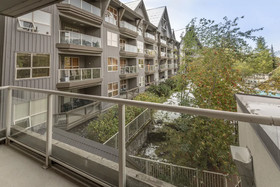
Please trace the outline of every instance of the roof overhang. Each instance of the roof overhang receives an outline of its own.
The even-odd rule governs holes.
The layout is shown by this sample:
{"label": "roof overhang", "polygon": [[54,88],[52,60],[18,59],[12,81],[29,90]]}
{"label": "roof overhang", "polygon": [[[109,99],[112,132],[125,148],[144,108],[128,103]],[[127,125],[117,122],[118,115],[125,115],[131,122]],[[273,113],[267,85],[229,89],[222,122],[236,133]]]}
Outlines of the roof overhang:
{"label": "roof overhang", "polygon": [[0,15],[8,16],[13,17],[18,17],[27,13],[40,9],[53,4],[61,2],[63,0],[2,0],[1,2],[0,11]]}

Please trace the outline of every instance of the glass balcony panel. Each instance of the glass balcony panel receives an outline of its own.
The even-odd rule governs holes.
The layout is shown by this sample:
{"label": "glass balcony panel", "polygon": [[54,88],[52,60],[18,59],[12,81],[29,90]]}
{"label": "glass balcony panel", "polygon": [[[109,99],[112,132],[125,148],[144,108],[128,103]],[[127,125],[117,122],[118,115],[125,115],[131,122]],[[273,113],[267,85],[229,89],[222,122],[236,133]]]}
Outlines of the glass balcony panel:
{"label": "glass balcony panel", "polygon": [[123,51],[137,53],[138,50],[136,46],[131,45],[127,44],[123,44],[125,45],[121,45],[121,50]]}
{"label": "glass balcony panel", "polygon": [[138,73],[138,71],[137,66],[123,66],[125,67],[121,67],[120,74],[133,74]]}
{"label": "glass balcony panel", "polygon": [[132,31],[137,32],[137,30],[136,26],[133,25],[127,22],[123,21],[120,22],[120,27],[122,28],[126,28]]}
{"label": "glass balcony panel", "polygon": [[145,33],[145,37],[155,40],[156,39],[155,36],[149,33]]}
{"label": "glass balcony panel", "polygon": [[86,46],[91,47],[95,47],[100,48],[101,46],[101,38],[96,37],[84,34],[74,32],[70,31],[62,31],[64,30],[60,31],[60,43],[64,43],[78,45]]}
{"label": "glass balcony panel", "polygon": [[59,72],[59,78],[60,82],[68,82],[75,81],[90,80],[98,78],[101,78],[101,68],[82,68],[80,69],[60,69]]}
{"label": "glass balcony panel", "polygon": [[70,4],[74,6],[84,10],[98,16],[101,16],[101,12],[100,8],[96,7],[85,1],[81,0],[65,0],[67,1],[63,1],[63,3],[68,4]]}
{"label": "glass balcony panel", "polygon": [[14,115],[12,115],[11,138],[12,138],[42,153],[45,153],[46,147],[46,134],[47,112],[47,94],[30,92],[31,91],[24,91],[14,90],[12,100],[12,107],[14,110]]}

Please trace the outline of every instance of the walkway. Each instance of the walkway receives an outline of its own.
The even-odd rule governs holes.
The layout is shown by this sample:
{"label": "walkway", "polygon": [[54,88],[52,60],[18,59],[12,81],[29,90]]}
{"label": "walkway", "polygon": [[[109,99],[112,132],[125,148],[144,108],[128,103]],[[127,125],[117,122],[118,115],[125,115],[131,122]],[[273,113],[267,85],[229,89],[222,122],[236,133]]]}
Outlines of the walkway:
{"label": "walkway", "polygon": [[61,187],[65,186],[70,187],[78,187],[79,185],[73,182],[69,179],[51,169],[46,170],[42,168],[42,164],[39,162],[37,162],[33,159],[14,149],[4,145],[0,145],[0,176],[1,186],[6,187],[15,187],[19,186],[24,187],[39,187],[37,186],[46,187]]}

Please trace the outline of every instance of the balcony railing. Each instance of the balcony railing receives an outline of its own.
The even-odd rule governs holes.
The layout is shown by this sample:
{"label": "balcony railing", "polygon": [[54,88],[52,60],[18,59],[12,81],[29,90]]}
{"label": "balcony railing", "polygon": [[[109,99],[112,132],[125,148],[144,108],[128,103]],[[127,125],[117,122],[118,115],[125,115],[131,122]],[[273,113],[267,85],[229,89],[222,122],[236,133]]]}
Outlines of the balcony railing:
{"label": "balcony railing", "polygon": [[168,64],[168,69],[173,69],[174,68],[174,64]]}
{"label": "balcony railing", "polygon": [[166,40],[162,39],[160,39],[160,41],[161,43],[166,45],[167,44]]}
{"label": "balcony railing", "polygon": [[[0,87],[4,102],[1,102],[1,112],[2,116],[1,121],[2,126],[0,127],[5,133],[0,135],[0,140],[6,140],[8,145],[11,143],[16,143],[24,147],[28,150],[36,153],[42,156],[45,160],[45,166],[50,166],[51,162],[60,164],[72,171],[77,173],[90,180],[94,181],[103,186],[105,181],[107,185],[114,186],[125,186],[127,176],[131,178],[138,175],[141,180],[136,182],[144,182],[139,185],[149,186],[145,180],[148,176],[134,170],[126,167],[126,147],[125,128],[126,106],[131,106],[171,112],[177,112],[184,114],[200,116],[218,119],[248,122],[241,124],[250,127],[254,124],[260,124],[272,126],[280,126],[280,117],[278,116],[248,114],[246,113],[224,111],[208,109],[170,105],[112,98],[81,94],[51,90],[45,90],[32,88],[12,86]],[[78,142],[78,137],[72,138],[65,141],[65,137],[68,133],[65,131],[58,131],[53,120],[57,105],[57,97],[74,98],[92,101],[109,103],[118,105],[118,126],[119,130],[118,137],[118,156],[117,163],[109,161],[102,156],[95,157],[92,152],[88,151],[85,142],[93,143],[83,137],[82,142]],[[34,115],[34,113],[39,115],[37,119],[33,118],[33,122],[37,124],[40,122],[39,126],[28,128],[24,128],[25,122],[14,124],[15,118],[30,120],[30,115]],[[103,175],[104,170],[114,174],[113,179]],[[33,97],[42,97],[44,102],[34,103]],[[200,175],[195,174],[189,179],[194,180]],[[173,174],[174,170],[168,169],[166,172]],[[119,180],[114,176],[117,172],[119,176]],[[205,186],[211,186],[211,179],[209,185],[205,184]],[[102,181],[95,179],[99,177]],[[36,107],[28,109],[34,105]],[[161,182],[163,186],[167,184]],[[99,173],[95,171],[99,169]],[[131,174],[133,171],[133,176]]]}
{"label": "balcony railing", "polygon": [[171,53],[167,53],[167,57],[169,58],[173,58],[173,54]]}
{"label": "balcony railing", "polygon": [[160,65],[160,70],[164,70],[167,69],[167,64],[164,64]]}
{"label": "balcony railing", "polygon": [[145,68],[145,72],[154,72],[155,70],[155,66],[153,65],[146,65]]}
{"label": "balcony railing", "polygon": [[173,44],[170,43],[168,44],[169,48],[173,48]]}
{"label": "balcony railing", "polygon": [[84,46],[93,47],[101,48],[101,38],[96,37],[84,34],[74,32],[70,31],[61,30],[60,33],[60,43],[62,43],[78,45]]}
{"label": "balcony railing", "polygon": [[174,65],[175,68],[178,68],[178,64],[176,62]]}
{"label": "balcony railing", "polygon": [[137,53],[138,51],[137,47],[129,44],[122,44],[120,47],[121,51],[123,51],[128,52]]}
{"label": "balcony railing", "polygon": [[154,50],[149,49],[145,49],[145,54],[151,56],[155,56],[156,55],[156,51]]}
{"label": "balcony railing", "polygon": [[161,52],[161,57],[166,57],[167,53],[165,52]]}
{"label": "balcony railing", "polygon": [[65,0],[61,3],[70,4],[74,6],[84,10],[98,16],[101,16],[101,9],[92,5],[85,1],[81,0]]}
{"label": "balcony railing", "polygon": [[124,66],[126,67],[121,67],[120,72],[120,74],[124,75],[127,74],[133,74],[138,73],[138,69],[137,66]]}
{"label": "balcony railing", "polygon": [[153,35],[149,33],[146,32],[145,35],[145,37],[155,40],[156,40],[156,39],[155,35]]}
{"label": "balcony railing", "polygon": [[120,21],[120,26],[121,28],[125,28],[135,32],[137,32],[137,30],[136,26],[133,25],[125,21]]}
{"label": "balcony railing", "polygon": [[76,81],[91,80],[99,78],[101,78],[101,68],[82,68],[78,69],[60,69],[58,70],[59,82],[67,82]]}

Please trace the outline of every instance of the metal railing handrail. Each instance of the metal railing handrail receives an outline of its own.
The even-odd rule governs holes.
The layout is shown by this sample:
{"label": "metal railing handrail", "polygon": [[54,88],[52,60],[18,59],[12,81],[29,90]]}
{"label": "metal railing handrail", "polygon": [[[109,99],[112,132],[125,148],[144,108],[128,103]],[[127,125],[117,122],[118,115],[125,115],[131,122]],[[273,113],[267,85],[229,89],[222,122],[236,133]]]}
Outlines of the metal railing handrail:
{"label": "metal railing handrail", "polygon": [[[138,120],[138,118],[146,113],[149,109],[146,109],[142,112],[131,121],[127,124],[126,123],[126,128],[127,128],[137,120]],[[103,143],[105,145],[113,139],[120,133],[118,132],[116,133]],[[127,140],[128,142],[131,137],[128,137]],[[144,125],[145,125],[145,123],[141,125],[140,128]]]}
{"label": "metal railing handrail", "polygon": [[153,109],[174,112],[182,113],[192,115],[197,115],[211,118],[231,120],[246,122],[256,124],[263,124],[276,126],[280,126],[280,117],[276,116],[258,115],[244,113],[225,111],[209,109],[191,107],[170,105],[157,103],[147,102],[132,100],[128,100],[124,99],[107,97],[103,96],[98,96],[82,94],[66,92],[53,90],[47,90],[43,89],[33,88],[14,86],[6,86],[2,88],[0,86],[0,90],[9,89],[15,90],[30,91],[41,93],[61,96],[78,98],[88,100],[94,100],[103,102],[107,102],[116,104],[133,106]]}
{"label": "metal railing handrail", "polygon": [[55,114],[53,115],[65,115],[70,114],[74,112],[78,111],[84,108],[86,108],[90,106],[93,106],[101,104],[101,102],[97,101],[99,102],[95,102],[79,107],[74,109],[66,112],[63,112]]}
{"label": "metal railing handrail", "polygon": [[[140,157],[132,155],[129,155],[129,157],[143,160],[151,162],[163,164],[168,165],[175,167],[182,168],[182,169],[186,169],[195,171],[199,169],[185,166],[176,165],[171,163],[169,163],[159,161],[157,161],[147,158]],[[219,173],[211,171],[205,170],[200,170],[203,172],[214,174],[227,177],[229,175],[227,174]]]}

